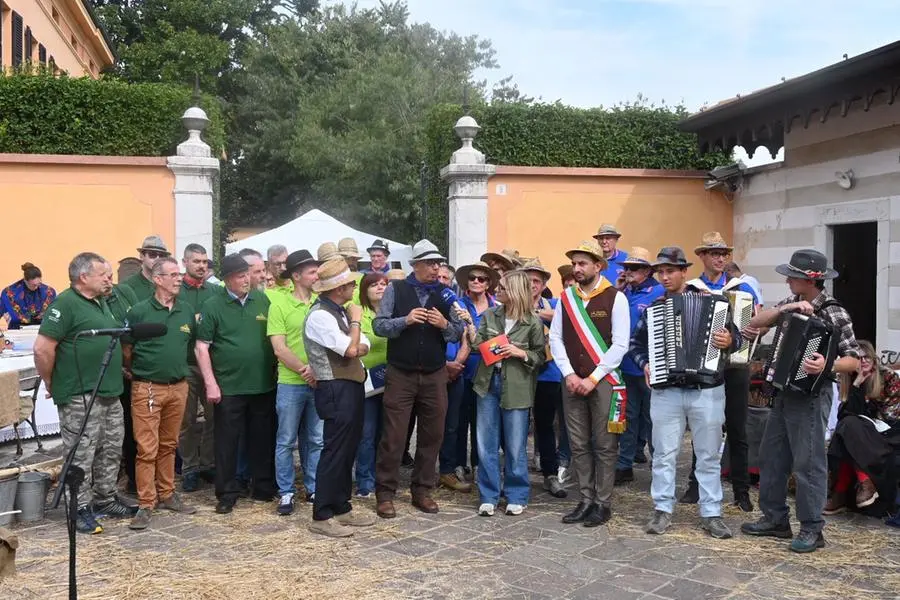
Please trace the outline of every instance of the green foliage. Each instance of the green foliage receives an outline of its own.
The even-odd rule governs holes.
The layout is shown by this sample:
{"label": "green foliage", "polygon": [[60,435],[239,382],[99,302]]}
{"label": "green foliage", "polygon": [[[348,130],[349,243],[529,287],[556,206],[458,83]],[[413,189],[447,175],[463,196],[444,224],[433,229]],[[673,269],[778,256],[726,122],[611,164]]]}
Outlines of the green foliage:
{"label": "green foliage", "polygon": [[[560,104],[530,104],[526,102],[497,102],[472,108],[471,114],[482,128],[474,145],[485,154],[488,162],[497,165],[707,170],[731,161],[723,152],[700,156],[695,136],[678,131],[677,123],[688,115],[686,108],[648,105],[639,98],[637,102],[611,108],[578,109]],[[429,171],[432,175],[430,186],[430,214],[441,215],[447,212],[440,208],[446,204],[446,187],[440,183],[437,174],[461,143],[452,130],[456,120],[465,113],[460,105],[446,104],[433,107],[429,115],[426,130]],[[430,223],[429,234],[436,237],[446,230],[446,221]]]}
{"label": "green foliage", "polygon": [[[159,84],[130,84],[113,80],[93,80],[86,78],[55,77],[48,74],[19,74],[0,77],[0,153],[69,154],[126,156],[166,156],[174,154],[177,144],[187,136],[179,119],[186,108],[192,106],[191,91],[188,87]],[[211,123],[204,136],[216,155],[223,148],[224,134],[220,107],[214,99],[204,98],[200,103],[209,115]]]}

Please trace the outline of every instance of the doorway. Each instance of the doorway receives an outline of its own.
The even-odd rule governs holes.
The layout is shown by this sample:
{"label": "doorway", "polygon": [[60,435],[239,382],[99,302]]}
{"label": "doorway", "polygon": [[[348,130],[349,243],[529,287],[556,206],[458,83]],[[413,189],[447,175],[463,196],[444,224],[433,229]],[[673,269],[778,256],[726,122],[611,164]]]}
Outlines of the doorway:
{"label": "doorway", "polygon": [[839,272],[839,276],[833,281],[833,295],[846,308],[853,322],[856,338],[870,341],[877,349],[876,330],[876,290],[878,226],[876,221],[832,226],[834,268]]}

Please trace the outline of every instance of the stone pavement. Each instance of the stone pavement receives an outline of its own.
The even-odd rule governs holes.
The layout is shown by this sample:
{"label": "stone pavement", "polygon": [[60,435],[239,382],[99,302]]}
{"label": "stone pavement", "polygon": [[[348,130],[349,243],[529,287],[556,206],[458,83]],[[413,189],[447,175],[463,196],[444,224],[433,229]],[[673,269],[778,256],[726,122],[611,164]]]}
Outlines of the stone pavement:
{"label": "stone pavement", "polygon": [[[738,534],[733,540],[714,541],[697,527],[696,506],[679,506],[671,532],[654,538],[641,532],[652,508],[649,496],[649,469],[638,468],[635,482],[616,490],[613,521],[596,529],[561,524],[559,517],[573,505],[573,499],[557,500],[542,492],[535,475],[532,501],[523,515],[486,518],[475,515],[476,496],[437,492],[441,513],[427,516],[412,509],[405,495],[398,500],[398,519],[381,521],[345,540],[324,539],[308,533],[309,506],[300,504],[292,517],[276,517],[273,505],[242,500],[230,516],[215,515],[209,488],[184,496],[201,509],[194,517],[157,513],[148,531],[132,533],[125,522],[105,520],[102,536],[78,536],[80,598],[242,599],[247,598],[456,598],[531,599],[558,598],[674,599],[727,598],[734,600],[777,598],[900,598],[900,532],[856,514],[829,518],[827,549],[805,556],[789,553],[786,542],[749,539]],[[0,583],[0,598],[66,598],[66,532],[58,510],[41,523],[14,527],[20,537],[17,577]],[[735,532],[746,516],[729,506],[724,517]],[[374,510],[374,500],[354,500],[355,510]]]}

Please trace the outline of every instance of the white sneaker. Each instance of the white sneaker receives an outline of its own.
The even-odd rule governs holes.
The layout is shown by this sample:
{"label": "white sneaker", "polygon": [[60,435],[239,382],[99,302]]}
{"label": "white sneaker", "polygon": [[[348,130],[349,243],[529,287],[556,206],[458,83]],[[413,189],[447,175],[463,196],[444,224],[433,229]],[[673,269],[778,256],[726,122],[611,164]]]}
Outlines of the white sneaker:
{"label": "white sneaker", "polygon": [[568,467],[563,466],[559,466],[558,469],[557,478],[561,484],[565,484],[569,479],[569,471]]}
{"label": "white sneaker", "polygon": [[480,505],[478,512],[480,516],[493,516],[495,511],[495,505],[488,503],[484,503]]}
{"label": "white sneaker", "polygon": [[524,511],[526,507],[525,505],[512,504],[508,504],[506,510],[506,515],[516,516],[521,515]]}

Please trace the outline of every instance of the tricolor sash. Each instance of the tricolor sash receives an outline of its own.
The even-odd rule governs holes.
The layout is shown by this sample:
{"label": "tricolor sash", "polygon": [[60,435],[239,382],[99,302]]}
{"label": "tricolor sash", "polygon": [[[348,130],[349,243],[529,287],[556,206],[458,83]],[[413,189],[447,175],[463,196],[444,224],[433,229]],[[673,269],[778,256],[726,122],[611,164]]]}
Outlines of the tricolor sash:
{"label": "tricolor sash", "polygon": [[[607,345],[591,320],[584,302],[573,286],[565,290],[561,297],[565,312],[587,353],[596,365],[600,365],[603,361],[603,357],[608,350]],[[603,378],[612,386],[612,395],[608,423],[608,432],[618,434],[624,433],[626,426],[626,409],[627,397],[626,388],[621,373],[619,369],[615,369]]]}

